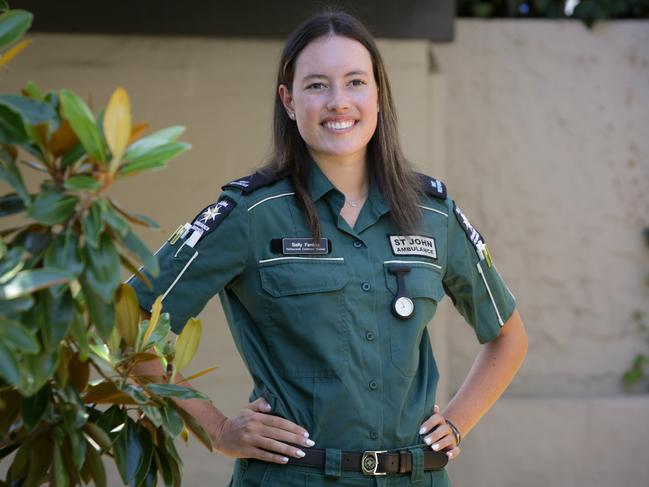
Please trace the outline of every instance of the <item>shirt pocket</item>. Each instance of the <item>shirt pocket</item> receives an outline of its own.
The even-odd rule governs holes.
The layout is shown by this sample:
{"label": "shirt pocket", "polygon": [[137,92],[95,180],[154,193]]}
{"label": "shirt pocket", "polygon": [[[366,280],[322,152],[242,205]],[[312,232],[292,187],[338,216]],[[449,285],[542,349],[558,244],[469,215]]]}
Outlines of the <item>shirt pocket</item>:
{"label": "shirt pocket", "polygon": [[406,295],[413,300],[415,307],[414,311],[410,318],[403,320],[396,318],[390,311],[388,321],[390,341],[390,350],[392,363],[405,375],[411,377],[416,374],[419,363],[420,354],[430,345],[421,341],[427,324],[432,319],[438,304],[443,298],[445,294],[442,283],[442,273],[439,265],[423,261],[402,259],[384,261],[384,272],[388,298],[387,306],[391,309],[391,303],[397,293],[397,277],[389,271],[391,267],[407,267],[411,270],[404,275],[404,281],[406,289]]}
{"label": "shirt pocket", "polygon": [[266,335],[270,351],[274,359],[274,363],[281,375],[300,377],[327,377],[338,375],[344,370],[349,354],[349,317],[344,304],[344,291],[348,278],[344,258],[328,257],[286,257],[259,261],[260,284],[264,292],[264,309],[267,320]]}

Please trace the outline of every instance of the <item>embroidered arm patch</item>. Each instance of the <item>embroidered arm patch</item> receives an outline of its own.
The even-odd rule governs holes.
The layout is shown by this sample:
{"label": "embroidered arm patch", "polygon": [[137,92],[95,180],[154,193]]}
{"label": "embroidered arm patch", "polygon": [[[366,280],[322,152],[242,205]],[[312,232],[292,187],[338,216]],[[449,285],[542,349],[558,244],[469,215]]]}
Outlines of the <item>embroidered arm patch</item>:
{"label": "embroidered arm patch", "polygon": [[217,202],[207,207],[195,217],[191,224],[185,224],[180,226],[168,239],[169,243],[173,245],[180,239],[184,240],[182,245],[187,245],[193,248],[201,239],[218,227],[231,211],[233,210],[237,203],[229,197],[225,196]]}
{"label": "embroidered arm patch", "polygon": [[447,199],[447,190],[445,184],[441,181],[421,173],[417,173],[418,176],[424,191],[427,194],[443,200]]}
{"label": "embroidered arm patch", "polygon": [[492,260],[483,237],[472,225],[454,201],[453,203],[454,207],[454,213],[460,225],[463,229],[481,261],[485,261],[490,268],[492,264]]}

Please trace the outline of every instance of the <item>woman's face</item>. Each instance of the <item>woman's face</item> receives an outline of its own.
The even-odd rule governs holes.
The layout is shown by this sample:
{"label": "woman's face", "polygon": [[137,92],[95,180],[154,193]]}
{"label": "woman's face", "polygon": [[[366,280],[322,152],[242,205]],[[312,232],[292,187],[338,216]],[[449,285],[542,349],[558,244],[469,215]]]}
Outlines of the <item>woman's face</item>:
{"label": "woman's face", "polygon": [[351,163],[365,160],[366,146],[377,128],[378,88],[374,78],[372,61],[368,50],[358,41],[345,37],[333,35],[315,39],[304,48],[296,59],[294,79],[291,93],[284,84],[279,87],[279,93],[287,111],[294,114],[298,129],[314,159]]}

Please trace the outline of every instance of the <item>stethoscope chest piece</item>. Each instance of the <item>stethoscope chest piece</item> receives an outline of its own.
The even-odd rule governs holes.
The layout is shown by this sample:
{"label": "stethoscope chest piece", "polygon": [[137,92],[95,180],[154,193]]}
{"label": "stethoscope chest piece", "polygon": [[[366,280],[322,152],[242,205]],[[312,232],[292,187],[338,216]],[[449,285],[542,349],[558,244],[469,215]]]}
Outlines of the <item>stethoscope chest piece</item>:
{"label": "stethoscope chest piece", "polygon": [[405,283],[404,275],[410,271],[409,267],[398,266],[400,267],[390,267],[389,272],[395,275],[397,280],[397,293],[391,304],[391,310],[394,316],[402,320],[407,320],[414,314],[415,306],[413,301],[407,294]]}

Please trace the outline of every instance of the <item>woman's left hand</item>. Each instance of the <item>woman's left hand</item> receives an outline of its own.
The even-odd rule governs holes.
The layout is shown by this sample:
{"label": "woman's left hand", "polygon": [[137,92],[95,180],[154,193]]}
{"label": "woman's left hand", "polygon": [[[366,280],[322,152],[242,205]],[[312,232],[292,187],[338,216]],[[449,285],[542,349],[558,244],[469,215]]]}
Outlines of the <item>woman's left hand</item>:
{"label": "woman's left hand", "polygon": [[444,451],[450,459],[455,459],[460,454],[461,450],[457,445],[455,435],[443,416],[439,412],[439,405],[434,405],[433,415],[428,418],[422,425],[420,432],[421,435],[426,435],[423,440],[435,451]]}

